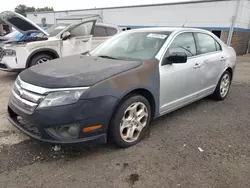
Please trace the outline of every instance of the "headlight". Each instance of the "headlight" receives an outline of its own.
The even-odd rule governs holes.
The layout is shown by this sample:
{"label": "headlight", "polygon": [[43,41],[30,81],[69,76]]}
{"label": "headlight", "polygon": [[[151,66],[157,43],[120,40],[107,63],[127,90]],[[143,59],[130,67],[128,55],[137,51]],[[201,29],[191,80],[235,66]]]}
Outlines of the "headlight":
{"label": "headlight", "polygon": [[5,56],[16,56],[16,51],[11,49],[6,49],[4,50]]}
{"label": "headlight", "polygon": [[46,107],[57,106],[65,105],[74,103],[78,101],[82,94],[85,90],[72,90],[68,91],[61,91],[49,93],[43,100],[40,104],[38,108],[42,108]]}

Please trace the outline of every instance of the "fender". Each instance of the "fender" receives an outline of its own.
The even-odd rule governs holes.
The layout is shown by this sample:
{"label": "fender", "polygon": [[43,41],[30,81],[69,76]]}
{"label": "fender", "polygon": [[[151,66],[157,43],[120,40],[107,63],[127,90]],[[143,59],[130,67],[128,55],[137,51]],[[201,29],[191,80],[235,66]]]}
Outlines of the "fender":
{"label": "fender", "polygon": [[26,68],[28,68],[29,63],[32,57],[36,54],[40,52],[48,51],[49,52],[53,53],[55,58],[60,58],[59,54],[54,50],[49,48],[41,48],[39,49],[38,49],[32,52],[27,59],[26,64]]}
{"label": "fender", "polygon": [[148,101],[149,103],[151,103],[149,104],[154,106],[154,113],[152,115],[152,119],[154,119],[158,117],[159,115],[159,98],[153,90],[146,86],[142,86],[144,87],[134,87],[129,90],[125,92],[120,96],[119,97],[116,104],[114,109],[116,109],[120,103],[124,98],[125,97],[130,94],[136,92],[138,92],[140,90],[147,92],[151,95],[152,99],[152,101]]}

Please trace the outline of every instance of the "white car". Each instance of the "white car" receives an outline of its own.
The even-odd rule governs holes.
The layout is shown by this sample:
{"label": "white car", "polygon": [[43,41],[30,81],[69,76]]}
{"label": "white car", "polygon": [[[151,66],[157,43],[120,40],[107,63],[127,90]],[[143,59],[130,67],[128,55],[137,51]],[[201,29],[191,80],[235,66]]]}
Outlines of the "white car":
{"label": "white car", "polygon": [[9,71],[20,71],[31,66],[45,62],[49,60],[53,59],[86,52],[105,41],[110,36],[120,32],[119,27],[113,25],[107,24],[96,23],[98,16],[94,16],[83,18],[80,22],[71,24],[69,23],[59,23],[54,25],[46,30],[43,29],[28,19],[17,13],[9,11],[5,11],[0,14],[0,19],[11,25],[24,35],[28,37],[20,41],[11,41],[0,46],[0,70]]}

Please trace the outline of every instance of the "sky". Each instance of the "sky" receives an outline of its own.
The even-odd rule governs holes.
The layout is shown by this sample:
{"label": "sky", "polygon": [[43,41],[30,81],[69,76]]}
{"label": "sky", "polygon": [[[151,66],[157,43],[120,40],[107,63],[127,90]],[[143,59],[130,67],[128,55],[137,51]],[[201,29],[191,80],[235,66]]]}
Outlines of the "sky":
{"label": "sky", "polygon": [[34,6],[35,8],[40,7],[45,7],[47,6],[52,7],[57,11],[61,10],[80,9],[105,7],[118,6],[132,5],[149,4],[166,3],[171,2],[188,1],[186,0],[4,0],[4,3],[1,3],[0,8],[0,12],[7,10],[14,10],[15,7],[20,4],[24,4],[27,6]]}

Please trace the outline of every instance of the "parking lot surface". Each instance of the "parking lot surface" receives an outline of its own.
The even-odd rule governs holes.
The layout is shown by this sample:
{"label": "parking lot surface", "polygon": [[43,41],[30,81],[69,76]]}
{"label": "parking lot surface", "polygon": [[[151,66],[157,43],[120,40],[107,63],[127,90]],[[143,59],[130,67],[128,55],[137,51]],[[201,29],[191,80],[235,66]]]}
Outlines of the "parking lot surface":
{"label": "parking lot surface", "polygon": [[14,187],[49,187],[84,187],[88,188],[135,187],[149,187],[220,188],[243,188],[250,187],[250,86],[250,55],[238,57],[236,70],[233,83],[228,96],[225,101],[217,102],[207,98],[153,121],[150,131],[144,140],[135,146],[127,149],[119,149],[111,144],[96,146],[84,146],[80,145],[69,147],[62,147],[59,151],[55,151],[54,146],[29,139],[10,125],[6,117],[6,109],[12,86],[17,74],[0,72],[0,187]]}

